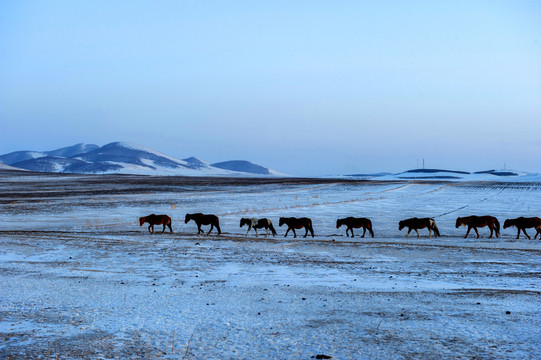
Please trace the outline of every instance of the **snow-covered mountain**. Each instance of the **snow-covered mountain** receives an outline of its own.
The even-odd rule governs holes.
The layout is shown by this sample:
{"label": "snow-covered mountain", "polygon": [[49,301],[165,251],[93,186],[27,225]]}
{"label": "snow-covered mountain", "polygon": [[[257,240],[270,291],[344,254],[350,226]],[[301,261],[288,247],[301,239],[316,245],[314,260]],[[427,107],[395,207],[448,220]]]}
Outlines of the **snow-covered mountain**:
{"label": "snow-covered mountain", "polygon": [[283,175],[259,165],[253,164],[246,161],[241,162],[252,165],[232,169],[216,167],[203,160],[193,157],[182,160],[172,157],[147,147],[135,144],[123,142],[115,142],[100,147],[96,145],[80,144],[51,151],[42,152],[30,151],[18,151],[0,156],[0,162],[19,168],[40,172],[87,173],[112,173],[135,174],[162,175],[211,176],[249,176],[272,175]]}
{"label": "snow-covered mountain", "polygon": [[13,164],[18,162],[51,156],[68,157],[76,155],[90,151],[99,148],[99,146],[92,144],[85,144],[81,143],[75,145],[54,150],[50,151],[17,151],[2,155],[0,155],[0,162],[6,164]]}

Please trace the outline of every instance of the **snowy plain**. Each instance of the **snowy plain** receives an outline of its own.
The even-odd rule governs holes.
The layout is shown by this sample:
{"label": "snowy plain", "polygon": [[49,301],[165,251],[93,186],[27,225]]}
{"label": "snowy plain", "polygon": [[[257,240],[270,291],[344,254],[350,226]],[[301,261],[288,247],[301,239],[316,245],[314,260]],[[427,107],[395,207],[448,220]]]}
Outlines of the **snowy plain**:
{"label": "snowy plain", "polygon": [[[322,179],[209,179],[112,175],[92,176],[44,175],[4,172],[0,178],[0,358],[73,359],[309,359],[322,354],[338,359],[488,358],[541,359],[541,240],[515,239],[516,229],[501,229],[502,238],[489,240],[487,228],[479,229],[482,238],[463,238],[466,228],[454,228],[457,216],[491,214],[501,221],[520,216],[541,216],[541,182],[357,181]],[[398,229],[398,221],[412,217],[434,217],[443,237],[428,239],[426,229],[408,239]],[[306,216],[312,218],[316,237],[282,237],[286,229],[277,227],[279,216]],[[348,216],[370,217],[376,237],[345,237],[345,228],[335,229],[336,218]],[[218,214],[223,235],[196,235],[195,223],[184,224],[184,214],[195,212]],[[274,223],[279,236],[256,236],[239,227],[240,217],[269,217]],[[149,234],[136,220],[151,213],[171,215],[174,234]]]}

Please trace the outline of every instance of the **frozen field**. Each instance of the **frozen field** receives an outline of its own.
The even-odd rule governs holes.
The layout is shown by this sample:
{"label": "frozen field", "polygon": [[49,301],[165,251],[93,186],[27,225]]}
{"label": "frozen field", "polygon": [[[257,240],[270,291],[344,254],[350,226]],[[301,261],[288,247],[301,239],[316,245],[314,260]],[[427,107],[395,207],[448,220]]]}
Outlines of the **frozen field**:
{"label": "frozen field", "polygon": [[[502,229],[501,239],[488,239],[488,229],[480,228],[481,239],[463,238],[467,229],[454,227],[457,216],[495,215],[502,225],[506,218],[541,215],[541,183],[354,182],[335,180],[257,179],[189,179],[176,177],[16,175],[0,172],[0,359],[79,359],[308,359],[323,354],[339,359],[487,358],[541,359],[541,240],[516,239],[516,228]],[[406,230],[398,231],[398,221],[413,216],[435,218],[443,237],[428,239],[426,229],[420,231],[421,237],[405,238]],[[350,216],[369,217],[373,222],[375,238],[350,238],[345,237],[345,228],[335,229],[336,218]],[[312,219],[316,238],[282,237],[286,229],[277,227],[279,216],[306,216]],[[213,213],[219,216],[223,235],[197,236],[195,223],[184,224],[184,214],[193,212]],[[246,228],[239,229],[240,217],[268,217],[274,221],[278,237],[245,237]],[[149,235],[146,226],[140,227],[136,218],[153,213],[171,215],[175,234]]]}

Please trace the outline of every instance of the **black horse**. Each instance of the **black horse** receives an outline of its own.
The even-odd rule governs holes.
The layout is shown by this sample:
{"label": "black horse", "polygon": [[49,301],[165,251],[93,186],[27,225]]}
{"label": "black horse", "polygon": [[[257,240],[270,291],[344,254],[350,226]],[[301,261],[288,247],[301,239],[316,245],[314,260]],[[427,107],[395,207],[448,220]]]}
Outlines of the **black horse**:
{"label": "black horse", "polygon": [[221,230],[219,224],[219,218],[212,214],[193,213],[195,214],[186,214],[185,219],[185,223],[187,223],[191,220],[194,220],[198,227],[198,234],[205,232],[201,229],[201,225],[212,225],[207,235],[212,231],[215,226],[217,230],[219,235],[221,234]]}
{"label": "black horse", "polygon": [[371,220],[366,218],[347,217],[342,219],[337,219],[336,226],[337,229],[341,227],[342,225],[346,225],[346,236],[349,236],[347,231],[351,231],[351,236],[353,239],[354,235],[353,228],[357,228],[357,229],[362,227],[364,231],[361,237],[364,238],[366,231],[368,230],[372,238],[374,237],[374,233],[373,233]]}
{"label": "black horse", "polygon": [[524,217],[520,217],[518,218],[505,220],[503,227],[505,229],[511,226],[515,226],[518,230],[516,239],[517,238],[518,240],[520,235],[521,229],[528,239],[531,237],[526,233],[526,228],[535,228],[537,232],[534,237],[535,240],[539,234],[541,240],[541,219],[537,217],[526,218]]}
{"label": "black horse", "polygon": [[314,236],[314,232],[312,227],[312,223],[311,219],[305,217],[301,218],[289,217],[287,218],[282,216],[279,220],[279,225],[280,227],[285,224],[288,226],[287,230],[284,237],[287,237],[288,231],[292,230],[296,239],[296,234],[295,229],[300,229],[305,228],[307,233],[302,237],[306,238],[309,230],[313,238]]}

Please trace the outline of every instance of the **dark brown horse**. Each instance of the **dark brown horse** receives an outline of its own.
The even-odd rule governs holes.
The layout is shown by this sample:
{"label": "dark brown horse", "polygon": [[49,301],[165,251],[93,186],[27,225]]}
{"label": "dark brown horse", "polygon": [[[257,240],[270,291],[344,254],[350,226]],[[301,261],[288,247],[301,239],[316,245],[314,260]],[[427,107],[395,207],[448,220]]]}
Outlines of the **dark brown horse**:
{"label": "dark brown horse", "polygon": [[464,238],[467,238],[469,233],[472,228],[474,229],[476,233],[478,239],[480,236],[477,227],[483,227],[487,226],[490,230],[490,234],[489,238],[492,238],[494,231],[497,239],[500,235],[500,226],[499,222],[496,217],[490,216],[474,216],[462,217],[458,217],[456,221],[456,228],[463,226],[467,226],[468,228],[467,232]]}
{"label": "dark brown horse", "polygon": [[212,231],[215,226],[217,230],[219,235],[221,234],[221,230],[219,224],[219,219],[217,216],[210,214],[195,213],[193,214],[186,214],[185,219],[186,225],[190,220],[194,220],[197,225],[198,229],[198,234],[205,232],[201,229],[201,225],[212,225],[207,235]]}
{"label": "dark brown horse", "polygon": [[172,228],[171,226],[172,222],[170,217],[166,215],[158,215],[152,214],[147,216],[139,218],[140,226],[141,226],[145,223],[149,223],[148,231],[152,234],[154,233],[154,225],[163,225],[163,229],[161,233],[164,233],[166,226],[169,227],[171,233],[173,233]]}
{"label": "dark brown horse", "polygon": [[429,238],[431,238],[432,232],[433,230],[435,237],[441,236],[437,227],[434,219],[430,218],[418,218],[414,217],[409,219],[403,220],[399,222],[399,230],[401,230],[405,227],[408,227],[408,232],[406,237],[409,238],[410,231],[415,230],[417,233],[419,239],[420,237],[418,230],[419,229],[427,228],[429,231]]}
{"label": "dark brown horse", "polygon": [[372,238],[374,237],[374,233],[373,233],[371,220],[366,218],[347,217],[342,219],[337,219],[336,226],[337,229],[341,227],[342,225],[346,225],[346,236],[349,236],[347,231],[351,231],[351,236],[353,239],[354,235],[353,228],[357,229],[362,227],[364,231],[361,237],[364,238],[366,231],[368,230]]}
{"label": "dark brown horse", "polygon": [[309,230],[313,238],[314,236],[314,232],[312,227],[312,223],[311,219],[305,217],[301,218],[289,217],[288,218],[284,217],[280,217],[279,222],[280,227],[285,224],[289,227],[287,230],[284,237],[287,237],[288,231],[292,230],[296,239],[296,234],[295,229],[301,229],[305,227],[306,231],[304,238],[306,238]]}
{"label": "dark brown horse", "polygon": [[247,236],[249,232],[252,228],[254,229],[256,233],[256,237],[258,237],[258,233],[257,229],[260,229],[265,228],[266,232],[266,236],[268,236],[269,230],[270,229],[274,237],[277,234],[271,220],[266,218],[259,219],[255,218],[242,218],[240,221],[240,225],[241,229],[244,225],[248,225],[248,229],[246,235]]}
{"label": "dark brown horse", "polygon": [[521,229],[528,239],[531,239],[529,235],[525,232],[527,228],[535,228],[537,232],[533,239],[537,238],[537,235],[540,235],[541,240],[541,219],[537,217],[532,217],[528,218],[522,217],[517,217],[519,218],[505,220],[503,227],[505,229],[512,226],[516,226],[518,230],[516,239],[519,239]]}

